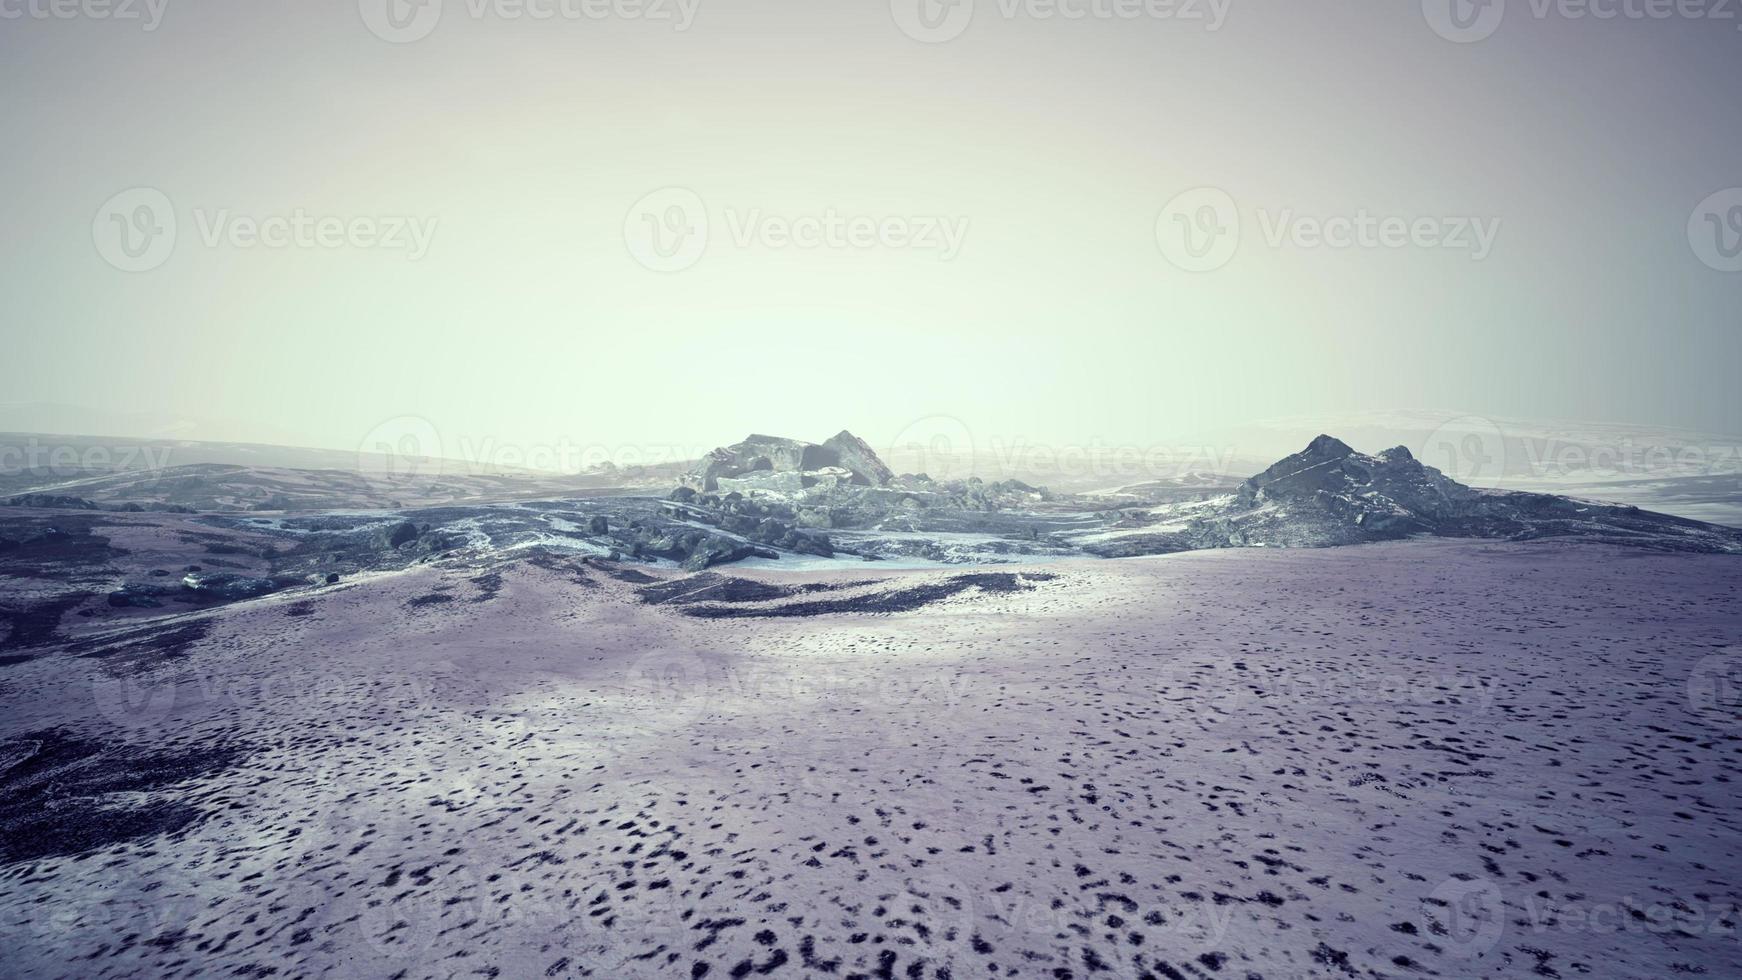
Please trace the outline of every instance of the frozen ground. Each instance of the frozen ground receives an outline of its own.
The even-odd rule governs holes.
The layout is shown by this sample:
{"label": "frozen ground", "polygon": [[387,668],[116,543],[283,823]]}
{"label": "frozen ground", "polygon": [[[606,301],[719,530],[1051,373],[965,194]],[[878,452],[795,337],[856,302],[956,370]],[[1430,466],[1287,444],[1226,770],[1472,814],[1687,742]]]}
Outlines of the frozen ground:
{"label": "frozen ground", "polygon": [[1742,764],[1742,564],[1735,557],[1657,554],[1586,544],[1427,540],[1317,551],[1220,551],[987,572],[743,572],[694,578],[553,559],[487,568],[437,564],[162,619],[65,628],[71,648],[0,665],[0,972],[17,977],[1038,977],[1724,977],[1742,975],[1742,843],[1736,779]]}

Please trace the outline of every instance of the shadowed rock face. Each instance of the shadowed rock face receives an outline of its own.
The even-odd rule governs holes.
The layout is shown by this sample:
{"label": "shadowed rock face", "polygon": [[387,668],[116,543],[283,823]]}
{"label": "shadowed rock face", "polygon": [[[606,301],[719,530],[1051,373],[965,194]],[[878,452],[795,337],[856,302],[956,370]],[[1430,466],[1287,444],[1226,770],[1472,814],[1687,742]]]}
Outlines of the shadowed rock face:
{"label": "shadowed rock face", "polygon": [[1234,494],[1176,514],[1158,510],[1152,517],[1170,526],[1166,531],[1125,536],[1086,549],[1108,557],[1211,548],[1255,546],[1320,547],[1399,539],[1415,535],[1522,539],[1565,536],[1672,551],[1742,553],[1742,531],[1639,510],[1551,495],[1476,489],[1460,484],[1418,461],[1402,446],[1374,455],[1361,454],[1332,436],[1320,435],[1305,448],[1243,482]]}
{"label": "shadowed rock face", "polygon": [[720,478],[738,478],[759,473],[800,475],[838,468],[848,473],[852,483],[879,487],[893,479],[893,474],[866,442],[844,430],[821,445],[786,438],[755,434],[738,443],[713,450],[684,479],[684,484],[705,491],[718,490]]}
{"label": "shadowed rock face", "polygon": [[885,485],[894,479],[895,475],[863,440],[845,429],[824,443],[824,447],[834,452],[838,461],[837,465],[846,468],[854,474],[854,482],[876,486]]}
{"label": "shadowed rock face", "polygon": [[1285,458],[1242,484],[1236,496],[1238,503],[1249,508],[1271,503],[1290,508],[1322,511],[1336,517],[1347,518],[1374,536],[1432,531],[1435,521],[1462,511],[1481,494],[1416,461],[1408,449],[1400,446],[1374,456],[1362,455],[1334,437],[1320,435],[1303,451]]}

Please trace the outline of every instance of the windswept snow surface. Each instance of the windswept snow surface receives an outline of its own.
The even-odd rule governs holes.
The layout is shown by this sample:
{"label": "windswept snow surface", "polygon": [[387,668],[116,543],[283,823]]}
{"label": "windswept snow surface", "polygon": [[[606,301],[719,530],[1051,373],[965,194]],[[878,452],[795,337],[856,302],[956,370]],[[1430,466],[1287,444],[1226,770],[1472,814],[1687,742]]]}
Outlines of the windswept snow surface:
{"label": "windswept snow surface", "polygon": [[1419,540],[1330,550],[1245,550],[998,569],[964,582],[960,570],[783,573],[735,570],[647,592],[683,576],[555,558],[473,569],[445,563],[151,621],[15,657],[0,669],[0,972],[17,977],[880,977],[884,978],[1721,977],[1742,975],[1738,677],[1742,671],[1742,560],[1581,544]]}

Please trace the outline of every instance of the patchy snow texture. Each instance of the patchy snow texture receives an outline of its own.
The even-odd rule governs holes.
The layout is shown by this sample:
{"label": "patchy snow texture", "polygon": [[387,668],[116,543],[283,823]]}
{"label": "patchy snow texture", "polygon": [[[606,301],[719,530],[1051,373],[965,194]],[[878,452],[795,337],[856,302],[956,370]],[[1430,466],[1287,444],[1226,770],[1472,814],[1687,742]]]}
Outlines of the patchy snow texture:
{"label": "patchy snow texture", "polygon": [[1,940],[7,977],[933,977],[1725,977],[1740,975],[1738,794],[1742,565],[1735,557],[1655,554],[1588,544],[1411,541],[1323,551],[1229,551],[1017,568],[965,584],[955,572],[743,572],[673,586],[680,577],[554,557],[484,568],[434,565],[128,625],[124,637],[65,626],[72,645],[0,666]]}

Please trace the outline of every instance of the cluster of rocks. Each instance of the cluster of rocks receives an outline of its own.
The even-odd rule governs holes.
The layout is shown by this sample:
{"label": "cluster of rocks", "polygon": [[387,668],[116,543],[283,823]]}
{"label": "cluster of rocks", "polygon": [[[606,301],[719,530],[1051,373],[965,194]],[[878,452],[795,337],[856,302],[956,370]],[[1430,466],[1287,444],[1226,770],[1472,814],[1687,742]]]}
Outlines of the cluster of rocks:
{"label": "cluster of rocks", "polygon": [[1017,509],[1053,501],[1056,496],[1044,488],[1036,487],[1014,479],[991,482],[986,482],[977,477],[937,484],[922,474],[912,477],[902,476],[900,483],[907,488],[927,491],[944,496],[948,505],[956,509],[989,512]]}
{"label": "cluster of rocks", "polygon": [[107,594],[107,605],[117,608],[159,608],[166,601],[189,603],[218,603],[239,601],[270,594],[290,587],[307,584],[307,578],[298,575],[258,577],[225,572],[209,572],[197,564],[185,567],[181,578],[177,581],[167,569],[152,569],[148,581],[127,583]]}
{"label": "cluster of rocks", "polygon": [[723,495],[697,492],[687,486],[680,486],[671,493],[665,513],[675,518],[700,521],[754,542],[787,551],[831,558],[835,550],[827,534],[801,529],[802,525],[819,526],[792,506],[778,500],[756,498],[734,491]]}
{"label": "cluster of rocks", "polygon": [[673,500],[729,515],[744,512],[747,499],[784,504],[755,514],[806,527],[856,529],[874,527],[888,518],[914,517],[928,511],[973,511],[988,513],[1047,502],[1053,496],[1043,489],[1014,480],[989,483],[978,478],[941,482],[922,474],[895,475],[867,443],[845,430],[821,444],[756,434],[738,443],[714,450],[686,475]]}
{"label": "cluster of rocks", "polygon": [[[643,526],[630,529],[630,538],[622,552],[633,558],[660,558],[677,562],[685,569],[695,571],[752,557],[779,558],[778,552],[745,541],[695,528],[680,527],[659,529]],[[612,560],[620,559],[621,554],[613,551]]]}

